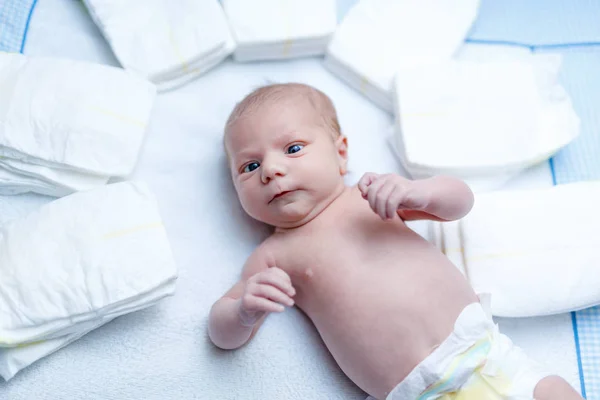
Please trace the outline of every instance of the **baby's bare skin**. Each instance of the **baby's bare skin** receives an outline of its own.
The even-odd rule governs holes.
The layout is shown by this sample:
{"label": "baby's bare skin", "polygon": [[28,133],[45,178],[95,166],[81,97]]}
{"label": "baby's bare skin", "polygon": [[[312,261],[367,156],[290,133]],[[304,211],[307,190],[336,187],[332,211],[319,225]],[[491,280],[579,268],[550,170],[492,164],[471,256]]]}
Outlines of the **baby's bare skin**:
{"label": "baby's bare skin", "polygon": [[[382,399],[416,366],[449,336],[461,311],[478,298],[464,277],[438,249],[407,227],[404,221],[420,219],[447,221],[461,219],[473,206],[473,194],[461,180],[443,176],[413,181],[394,174],[365,174],[356,187],[347,187],[344,183],[347,159],[347,139],[340,133],[332,104],[304,85],[275,85],[269,101],[252,95],[235,110],[226,128],[225,141],[233,182],[241,204],[250,216],[274,227],[274,233],[251,254],[243,269],[241,279],[212,306],[209,319],[209,335],[214,344],[224,349],[236,349],[250,340],[270,312],[283,312],[286,307],[297,305],[308,315],[342,370],[361,388],[375,398]],[[562,378],[550,377],[542,380],[535,390],[535,399],[582,399]]]}
{"label": "baby's bare skin", "polygon": [[479,300],[458,270],[434,247],[406,226],[400,218],[383,221],[370,207],[357,188],[348,188],[315,219],[301,227],[276,233],[264,243],[260,251],[269,261],[289,274],[296,293],[294,301],[311,319],[342,370],[359,386],[374,397],[383,399],[406,375],[452,332],[455,319],[466,305]]}

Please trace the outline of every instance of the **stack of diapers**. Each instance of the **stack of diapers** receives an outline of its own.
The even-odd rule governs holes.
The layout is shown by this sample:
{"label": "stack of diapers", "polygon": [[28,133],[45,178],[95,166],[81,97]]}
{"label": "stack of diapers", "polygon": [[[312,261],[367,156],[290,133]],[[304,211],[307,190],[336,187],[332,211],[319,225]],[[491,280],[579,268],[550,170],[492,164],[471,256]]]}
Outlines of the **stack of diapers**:
{"label": "stack of diapers", "polygon": [[336,1],[330,0],[223,0],[222,3],[235,39],[236,47],[234,54],[234,59],[241,62],[250,61],[284,59],[320,55],[324,54],[326,48],[336,27],[337,22]]}
{"label": "stack of diapers", "polygon": [[579,119],[573,108],[570,98],[558,81],[562,57],[552,54],[532,54],[526,49],[505,53],[499,47],[494,55],[485,48],[465,51],[455,59],[416,68],[400,69],[395,80],[395,122],[394,147],[404,168],[416,179],[441,174],[455,175],[470,182],[490,180],[500,184],[527,168],[546,160],[578,136],[580,129]]}
{"label": "stack of diapers", "polygon": [[124,68],[138,73],[155,83],[160,91],[170,90],[181,86],[199,76],[220,63],[233,52],[235,45],[223,9],[217,0],[83,0],[92,18],[101,31],[119,62]]}
{"label": "stack of diapers", "polygon": [[514,191],[500,191],[477,194],[474,207],[468,215],[458,222],[432,222],[433,241],[466,276],[477,293],[486,293],[491,295],[492,314],[502,317],[527,317],[549,315],[579,310],[600,304],[600,253],[598,249],[598,227],[600,223],[598,208],[600,201],[600,182],[591,181],[555,186],[549,188]]}
{"label": "stack of diapers", "polygon": [[118,68],[83,62],[63,59],[28,57],[20,54],[0,52],[0,153],[0,194],[17,194],[29,191],[59,197],[78,191],[88,190],[106,183],[110,177],[126,177],[133,171],[142,145],[156,93],[155,86],[143,78]]}
{"label": "stack of diapers", "polygon": [[65,197],[50,203],[21,219],[11,222],[0,231],[0,375],[6,380],[10,379],[21,369],[68,344],[101,325],[119,316],[149,307],[165,297],[173,294],[177,271],[168,241],[154,197],[142,183],[122,182]]}
{"label": "stack of diapers", "polygon": [[450,58],[463,43],[477,15],[480,0],[360,0],[347,14],[336,30],[326,52],[325,65],[330,71],[378,105],[389,112],[393,112],[393,81],[397,71],[402,67],[415,66],[437,62]]}

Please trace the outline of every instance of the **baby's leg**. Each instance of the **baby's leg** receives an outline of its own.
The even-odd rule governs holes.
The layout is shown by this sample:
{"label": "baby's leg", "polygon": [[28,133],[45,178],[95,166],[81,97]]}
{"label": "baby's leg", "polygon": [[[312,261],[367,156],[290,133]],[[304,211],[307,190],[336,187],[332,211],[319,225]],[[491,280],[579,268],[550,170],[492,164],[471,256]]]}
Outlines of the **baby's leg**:
{"label": "baby's leg", "polygon": [[535,400],[580,400],[584,399],[562,378],[557,376],[548,376],[540,381],[536,386],[534,392],[534,396]]}

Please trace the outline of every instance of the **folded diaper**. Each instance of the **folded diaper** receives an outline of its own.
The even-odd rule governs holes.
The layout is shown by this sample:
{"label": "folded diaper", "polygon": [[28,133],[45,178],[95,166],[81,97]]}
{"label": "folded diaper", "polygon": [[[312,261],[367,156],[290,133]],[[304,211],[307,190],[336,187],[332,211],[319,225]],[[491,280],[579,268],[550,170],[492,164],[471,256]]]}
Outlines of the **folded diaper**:
{"label": "folded diaper", "polygon": [[124,177],[131,173],[136,163],[145,134],[156,91],[154,85],[142,78],[118,68],[71,60],[24,56],[19,54],[0,52],[0,124],[0,192],[5,193],[11,190],[18,192],[32,191],[59,196],[105,184],[110,176]]}
{"label": "folded diaper", "polygon": [[341,79],[356,89],[385,110],[393,112],[393,79],[400,67],[415,66],[438,62],[450,58],[463,43],[466,36],[477,15],[479,0],[457,0],[452,2],[436,0],[360,0],[347,14],[336,30],[326,52],[325,66]]}
{"label": "folded diaper", "polygon": [[56,193],[61,193],[68,194],[73,192],[87,190],[106,184],[109,178],[106,176],[94,175],[74,170],[55,168],[43,165],[37,165],[24,162],[20,160],[0,157],[0,168],[20,176],[21,178],[28,177],[33,178],[55,189]]}
{"label": "folded diaper", "polygon": [[534,390],[539,381],[550,374],[545,367],[531,359],[506,336],[501,334],[484,307],[477,302],[467,306],[461,313],[455,323],[453,332],[426,358],[409,373],[407,377],[391,391],[385,400],[405,400],[409,399],[424,400],[431,399],[482,400],[486,399],[527,400],[533,399]]}
{"label": "folded diaper", "polygon": [[319,55],[323,54],[336,27],[337,21],[335,0],[223,0],[222,3],[237,45],[234,54],[235,61],[248,61],[290,58]]}
{"label": "folded diaper", "polygon": [[8,380],[20,369],[76,339],[88,331],[116,317],[144,308],[173,293],[177,272],[168,241],[154,198],[142,183],[123,182],[68,196],[50,203],[21,219],[11,222],[0,231],[0,349],[0,374]]}
{"label": "folded diaper", "polygon": [[406,170],[415,177],[424,177],[439,174],[448,174],[475,181],[489,179],[502,183],[521,171],[550,157],[573,140],[579,133],[579,121],[569,97],[557,80],[561,60],[559,55],[512,54],[503,56],[500,48],[494,61],[486,61],[488,56],[475,51],[465,52],[456,59],[417,68],[401,69],[395,80],[396,120],[395,147]]}
{"label": "folded diaper", "polygon": [[84,0],[92,18],[110,45],[116,57],[124,68],[138,73],[155,83],[160,91],[176,88],[199,76],[218,64],[234,51],[235,45],[222,8],[217,0]]}
{"label": "folded diaper", "polygon": [[0,167],[0,195],[15,195],[29,192],[33,192],[49,196],[58,197],[62,197],[72,192],[63,187],[53,185],[46,181],[32,177],[12,172],[4,168]]}
{"label": "folded diaper", "polygon": [[[89,321],[81,323],[77,325],[77,329],[72,333],[52,339],[45,340],[15,347],[4,348],[0,348],[0,375],[7,381],[11,379],[21,370],[32,364],[38,360],[55,352],[86,335],[88,333],[113,320],[116,316],[106,315]],[[161,287],[138,299],[119,311],[120,315],[135,312],[151,306],[164,298],[173,294],[175,289],[175,283],[173,282]]]}
{"label": "folded diaper", "polygon": [[579,310],[600,304],[600,275],[598,271],[600,260],[597,243],[597,227],[600,223],[600,216],[597,211],[600,200],[600,182],[583,182],[536,190],[502,191],[477,194],[472,211],[457,223],[439,223],[437,243],[443,243],[442,249],[460,269],[464,270],[467,278],[477,293],[490,293],[493,315],[505,317],[523,317],[547,315]]}

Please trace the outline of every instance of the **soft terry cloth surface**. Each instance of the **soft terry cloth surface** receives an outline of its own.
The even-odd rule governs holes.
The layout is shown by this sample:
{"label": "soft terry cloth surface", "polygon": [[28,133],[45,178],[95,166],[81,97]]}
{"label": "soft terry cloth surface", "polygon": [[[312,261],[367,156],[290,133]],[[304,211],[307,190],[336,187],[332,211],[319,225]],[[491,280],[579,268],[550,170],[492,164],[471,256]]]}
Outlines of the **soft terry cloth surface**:
{"label": "soft terry cloth surface", "polygon": [[[179,90],[159,95],[135,177],[146,180],[158,198],[159,206],[180,272],[176,295],[149,309],[119,318],[21,372],[7,384],[0,384],[0,398],[15,400],[78,398],[131,400],[192,399],[267,399],[364,400],[365,395],[343,376],[325,350],[310,323],[296,310],[269,318],[251,344],[235,352],[221,352],[211,346],[206,335],[206,317],[211,304],[235,282],[247,256],[268,231],[245,218],[235,199],[222,152],[222,127],[234,104],[250,90],[269,81],[299,81],[313,84],[331,96],[338,110],[342,127],[349,138],[351,183],[356,182],[364,172],[399,171],[398,165],[385,140],[392,122],[391,117],[325,71],[319,60],[297,60],[278,63],[236,64],[228,62]],[[49,55],[54,54],[106,63],[116,63],[82,6],[71,0],[43,0],[36,7],[25,54]],[[532,357],[550,366],[578,388],[579,382],[571,319],[568,314],[549,317],[517,320],[499,319],[500,328]],[[12,198],[0,197],[0,223],[38,207],[50,199],[29,195]],[[542,166],[510,185],[524,187],[551,185],[548,166]]]}

